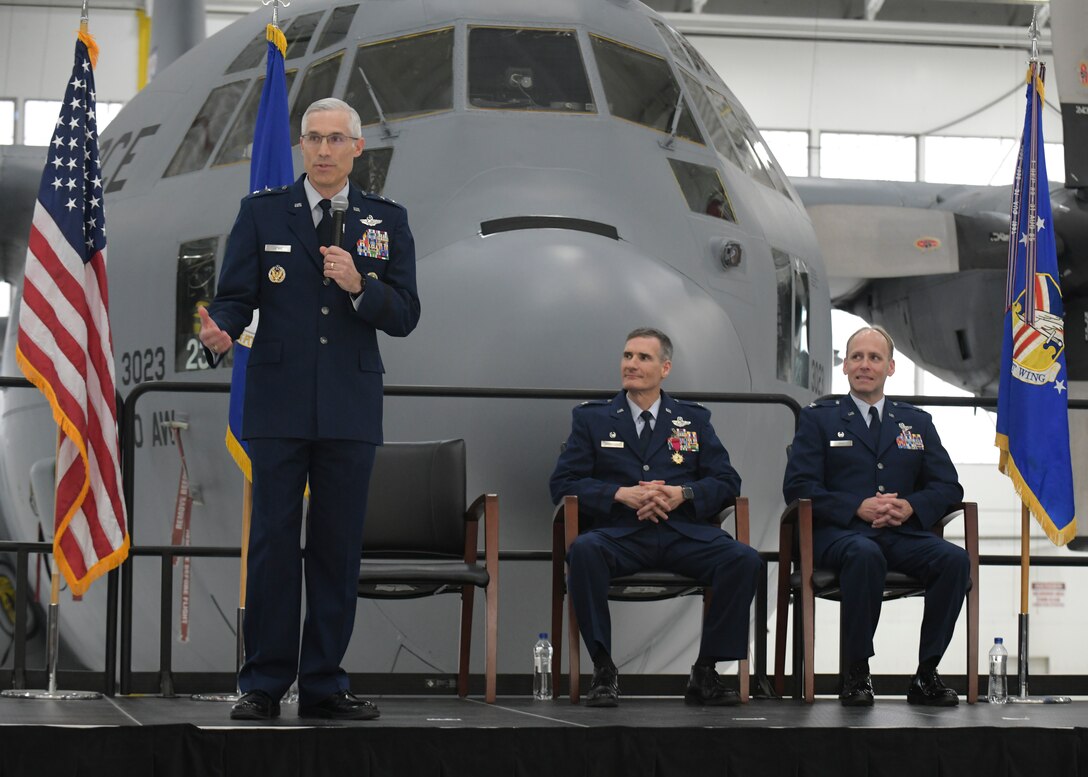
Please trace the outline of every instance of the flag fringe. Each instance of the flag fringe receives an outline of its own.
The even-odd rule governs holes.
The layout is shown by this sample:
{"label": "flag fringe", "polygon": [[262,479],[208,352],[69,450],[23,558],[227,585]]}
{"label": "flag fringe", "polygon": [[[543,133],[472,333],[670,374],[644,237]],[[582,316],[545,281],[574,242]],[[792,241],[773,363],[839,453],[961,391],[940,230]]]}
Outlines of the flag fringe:
{"label": "flag fringe", "polygon": [[998,469],[1009,477],[1017,495],[1023,502],[1054,545],[1063,546],[1075,537],[1077,533],[1075,516],[1064,528],[1059,529],[1050,518],[1039,500],[1025,481],[1008,449],[1008,436],[997,433],[995,444],[1000,450]]}
{"label": "flag fringe", "polygon": [[284,57],[286,56],[287,41],[284,33],[277,27],[269,23],[266,28],[266,37],[267,41],[273,43],[279,50]]}
{"label": "flag fringe", "polygon": [[[91,566],[83,577],[77,577],[66,557],[61,546],[61,540],[75,514],[82,505],[89,490],[89,477],[85,476],[78,496],[58,526],[54,525],[53,540],[53,557],[74,595],[83,595],[95,580],[122,563],[127,557],[130,544],[127,530],[121,546]],[[16,360],[26,378],[42,392],[49,402],[54,420],[65,435],[75,443],[82,461],[85,473],[90,471],[86,444],[76,427],[61,409],[53,388],[47,378],[38,372],[17,346]]]}
{"label": "flag fringe", "polygon": [[96,68],[99,51],[99,47],[93,36],[88,32],[81,30],[78,34],[79,40],[83,42],[87,48],[89,58],[91,62],[92,68]]}
{"label": "flag fringe", "polygon": [[231,456],[236,464],[243,473],[247,481],[252,482],[252,465],[250,460],[240,441],[234,435],[228,424],[225,440],[225,444]]}

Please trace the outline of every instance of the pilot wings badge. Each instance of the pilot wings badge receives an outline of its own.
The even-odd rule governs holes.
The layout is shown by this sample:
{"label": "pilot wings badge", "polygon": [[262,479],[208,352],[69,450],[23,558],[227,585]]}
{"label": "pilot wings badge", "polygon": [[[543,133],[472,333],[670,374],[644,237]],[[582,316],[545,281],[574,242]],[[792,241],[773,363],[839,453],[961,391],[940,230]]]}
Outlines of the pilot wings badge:
{"label": "pilot wings badge", "polygon": [[1013,340],[1011,373],[1016,379],[1029,384],[1039,386],[1052,382],[1060,372],[1061,366],[1059,358],[1064,349],[1064,326],[1062,317],[1053,312],[1057,303],[1060,307],[1061,292],[1051,275],[1046,273],[1036,273],[1034,286],[1035,306],[1034,321],[1030,323],[1024,319],[1024,290],[1012,305],[1012,330]]}
{"label": "pilot wings badge", "polygon": [[366,219],[360,219],[360,222],[366,226],[373,227],[378,225],[382,223],[382,219],[376,219],[369,213]]}

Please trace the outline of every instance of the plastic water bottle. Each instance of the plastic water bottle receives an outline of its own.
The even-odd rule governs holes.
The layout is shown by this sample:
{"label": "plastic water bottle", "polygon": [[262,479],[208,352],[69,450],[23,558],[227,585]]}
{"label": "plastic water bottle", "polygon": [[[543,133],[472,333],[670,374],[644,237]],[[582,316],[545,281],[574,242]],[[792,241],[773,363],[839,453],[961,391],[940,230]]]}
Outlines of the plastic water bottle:
{"label": "plastic water bottle", "polygon": [[552,678],[552,666],[553,648],[548,639],[548,633],[541,633],[533,649],[533,695],[536,700],[549,700],[553,699]]}
{"label": "plastic water bottle", "polygon": [[994,644],[989,653],[989,668],[988,699],[990,703],[999,704],[1005,704],[1008,698],[1007,685],[1007,662],[1008,654],[1003,642],[1003,638],[998,637],[994,639]]}

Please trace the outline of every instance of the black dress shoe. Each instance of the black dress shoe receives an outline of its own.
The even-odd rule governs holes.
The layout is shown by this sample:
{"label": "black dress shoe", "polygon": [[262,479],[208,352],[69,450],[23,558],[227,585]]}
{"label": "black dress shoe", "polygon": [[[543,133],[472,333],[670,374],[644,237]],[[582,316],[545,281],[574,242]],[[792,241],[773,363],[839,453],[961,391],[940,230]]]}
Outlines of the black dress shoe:
{"label": "black dress shoe", "polygon": [[316,704],[309,706],[300,706],[298,713],[301,718],[318,718],[344,720],[370,720],[378,718],[380,714],[379,710],[372,702],[358,698],[346,690],[342,690]]}
{"label": "black dress shoe", "polygon": [[733,689],[726,687],[714,667],[693,665],[691,671],[684,699],[686,705],[725,706],[735,706],[741,703],[740,695]]}
{"label": "black dress shoe", "polygon": [[907,695],[908,703],[929,706],[936,706],[949,707],[958,705],[958,694],[946,686],[935,669],[929,672],[921,671],[915,674],[911,681]]}
{"label": "black dress shoe", "polygon": [[870,672],[866,667],[856,667],[851,669],[843,679],[843,687],[839,697],[843,706],[856,707],[868,707],[874,705],[874,694]]}
{"label": "black dress shoe", "polygon": [[264,691],[254,690],[243,695],[233,706],[229,717],[234,720],[269,720],[280,716],[280,704]]}
{"label": "black dress shoe", "polygon": [[590,690],[585,697],[585,703],[587,707],[617,707],[619,692],[618,685],[618,673],[614,666],[601,666],[594,669]]}

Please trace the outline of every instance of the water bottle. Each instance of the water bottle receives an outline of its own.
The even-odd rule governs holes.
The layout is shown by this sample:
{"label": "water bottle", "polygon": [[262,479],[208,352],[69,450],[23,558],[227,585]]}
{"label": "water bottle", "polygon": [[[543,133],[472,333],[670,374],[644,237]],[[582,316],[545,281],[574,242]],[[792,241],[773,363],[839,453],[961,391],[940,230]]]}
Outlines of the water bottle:
{"label": "water bottle", "polygon": [[1007,685],[1007,662],[1008,654],[1003,642],[1003,638],[998,637],[994,639],[994,644],[989,653],[989,668],[988,699],[990,703],[999,704],[1005,704],[1008,698]]}
{"label": "water bottle", "polygon": [[549,700],[553,699],[552,678],[552,666],[553,648],[548,639],[548,633],[541,633],[533,649],[533,695],[535,700]]}

